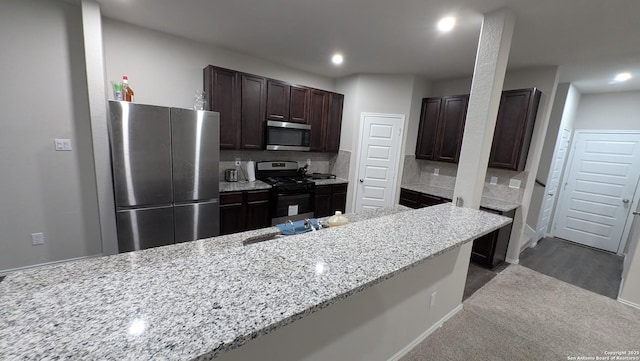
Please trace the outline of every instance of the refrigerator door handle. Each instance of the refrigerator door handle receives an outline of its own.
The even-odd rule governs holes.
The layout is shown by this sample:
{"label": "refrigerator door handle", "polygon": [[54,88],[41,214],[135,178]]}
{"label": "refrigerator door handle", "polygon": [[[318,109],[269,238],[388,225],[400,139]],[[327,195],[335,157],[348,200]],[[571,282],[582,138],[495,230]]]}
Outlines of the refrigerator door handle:
{"label": "refrigerator door handle", "polygon": [[175,205],[177,207],[181,206],[198,205],[212,204],[219,203],[219,200],[217,199],[211,199],[207,200],[203,200],[186,202],[176,202]]}

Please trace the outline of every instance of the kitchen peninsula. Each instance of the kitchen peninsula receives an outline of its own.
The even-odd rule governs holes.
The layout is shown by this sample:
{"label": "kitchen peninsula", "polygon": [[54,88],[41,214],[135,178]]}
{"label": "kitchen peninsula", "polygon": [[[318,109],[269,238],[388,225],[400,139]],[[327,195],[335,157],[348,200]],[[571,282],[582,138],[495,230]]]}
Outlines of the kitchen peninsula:
{"label": "kitchen peninsula", "polygon": [[[218,357],[222,360],[249,359],[261,354],[263,359],[388,359],[419,336],[461,308],[461,299],[472,240],[507,224],[511,219],[484,212],[442,204],[422,209],[406,210],[402,207],[374,211],[347,225],[243,246],[242,240],[274,229],[259,230],[19,272],[9,275],[0,285],[0,359],[205,360]],[[404,323],[400,329],[386,318],[390,316]],[[387,333],[390,337],[371,337],[373,331]],[[366,340],[372,345],[353,344],[354,339]],[[410,320],[422,320],[417,331]],[[419,315],[414,311],[414,303],[423,308]],[[345,342],[356,349],[346,350]],[[378,320],[384,320],[383,327],[378,327]]]}

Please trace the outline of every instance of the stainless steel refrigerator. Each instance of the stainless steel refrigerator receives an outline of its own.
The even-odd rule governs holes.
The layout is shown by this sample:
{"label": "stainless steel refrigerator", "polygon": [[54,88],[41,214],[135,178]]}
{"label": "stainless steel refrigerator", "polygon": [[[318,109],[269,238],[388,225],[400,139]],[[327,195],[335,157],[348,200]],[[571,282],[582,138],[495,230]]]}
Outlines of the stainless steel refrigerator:
{"label": "stainless steel refrigerator", "polygon": [[109,129],[116,210],[116,217],[119,251],[124,252],[217,236],[219,231],[219,114],[214,112],[162,107],[115,101],[109,101],[110,115]]}

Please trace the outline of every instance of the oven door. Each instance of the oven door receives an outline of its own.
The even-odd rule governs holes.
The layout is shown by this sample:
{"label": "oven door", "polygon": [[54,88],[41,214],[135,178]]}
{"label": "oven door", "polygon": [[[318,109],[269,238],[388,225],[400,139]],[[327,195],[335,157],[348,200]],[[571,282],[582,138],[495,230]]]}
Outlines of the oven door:
{"label": "oven door", "polygon": [[272,225],[284,223],[290,220],[293,221],[311,218],[314,216],[314,198],[312,193],[305,189],[304,191],[290,192],[273,191],[272,196],[272,217],[271,221]]}

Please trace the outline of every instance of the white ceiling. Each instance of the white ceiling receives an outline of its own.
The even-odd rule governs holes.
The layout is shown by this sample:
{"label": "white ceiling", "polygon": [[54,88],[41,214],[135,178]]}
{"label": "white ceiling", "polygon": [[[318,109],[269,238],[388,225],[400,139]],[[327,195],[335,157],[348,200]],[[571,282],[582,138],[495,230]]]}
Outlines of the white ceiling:
{"label": "white ceiling", "polygon": [[[561,67],[561,81],[571,81],[583,92],[604,92],[640,89],[640,0],[290,0],[98,0],[105,16],[141,26],[216,45],[299,69],[335,78],[356,73],[385,73],[420,74],[433,81],[471,75],[483,13],[507,6],[516,13],[516,27],[508,66],[514,69],[534,66],[557,65]],[[438,34],[434,25],[441,16],[453,14],[458,17],[458,26],[450,34]],[[620,71],[631,71],[635,78],[623,84],[609,84],[613,76]],[[344,55],[345,63],[337,68],[330,63],[330,57],[337,50]]]}

